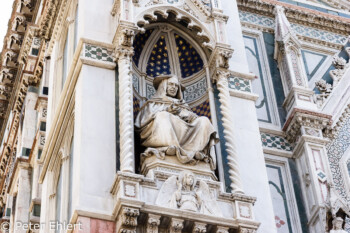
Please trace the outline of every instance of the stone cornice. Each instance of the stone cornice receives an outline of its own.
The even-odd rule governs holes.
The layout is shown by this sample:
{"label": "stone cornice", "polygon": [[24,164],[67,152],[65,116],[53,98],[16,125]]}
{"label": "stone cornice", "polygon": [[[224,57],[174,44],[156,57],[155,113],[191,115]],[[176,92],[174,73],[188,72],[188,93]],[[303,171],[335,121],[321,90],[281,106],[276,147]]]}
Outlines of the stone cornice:
{"label": "stone cornice", "polygon": [[350,12],[350,2],[347,0],[324,0],[324,2],[325,2],[331,6],[335,8],[344,10]]}
{"label": "stone cornice", "polygon": [[286,3],[281,2],[274,0],[238,0],[237,3],[240,10],[251,12],[253,13],[265,15],[270,17],[274,17],[274,10],[276,5],[282,6],[285,8],[285,12],[288,19],[291,22],[308,26],[337,33],[346,35],[350,34],[350,19],[314,10]]}
{"label": "stone cornice", "polygon": [[295,108],[291,113],[288,118],[284,126],[283,127],[283,131],[287,132],[286,133],[286,137],[289,142],[294,143],[301,134],[301,127],[304,126],[313,128],[321,130],[323,130],[329,126],[332,122],[332,116],[330,115],[325,114],[302,109]]}

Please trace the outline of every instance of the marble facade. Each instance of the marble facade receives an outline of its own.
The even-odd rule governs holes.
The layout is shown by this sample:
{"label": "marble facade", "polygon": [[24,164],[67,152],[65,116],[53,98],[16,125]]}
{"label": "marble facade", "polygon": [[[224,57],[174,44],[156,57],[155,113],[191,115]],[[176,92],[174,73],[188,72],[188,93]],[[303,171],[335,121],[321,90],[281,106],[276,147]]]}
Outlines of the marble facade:
{"label": "marble facade", "polygon": [[[0,232],[75,232],[137,233],[144,232],[247,233],[350,232],[350,68],[349,64],[350,4],[344,0],[93,0],[15,0],[1,56],[0,78]],[[164,107],[160,110],[149,110],[160,105]],[[159,77],[169,77],[158,83]],[[160,95],[159,84],[164,90]]]}

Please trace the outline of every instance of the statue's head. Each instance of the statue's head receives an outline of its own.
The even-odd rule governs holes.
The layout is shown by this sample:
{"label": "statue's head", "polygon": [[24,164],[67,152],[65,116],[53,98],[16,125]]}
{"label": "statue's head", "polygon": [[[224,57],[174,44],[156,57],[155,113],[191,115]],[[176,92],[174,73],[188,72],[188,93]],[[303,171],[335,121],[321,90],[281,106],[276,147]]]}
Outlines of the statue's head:
{"label": "statue's head", "polygon": [[179,88],[179,84],[178,79],[174,76],[168,79],[167,80],[167,88],[166,90],[167,96],[174,97],[176,96]]}
{"label": "statue's head", "polygon": [[191,191],[192,190],[193,190],[196,184],[196,179],[194,175],[191,171],[184,171],[180,173],[179,178],[180,182],[181,182],[183,187],[189,187]]}
{"label": "statue's head", "polygon": [[344,221],[341,217],[336,217],[332,222],[334,231],[335,230],[339,230],[343,229],[343,221]]}
{"label": "statue's head", "polygon": [[161,75],[156,77],[153,81],[153,85],[156,90],[156,95],[153,97],[157,98],[161,98],[166,96],[174,98],[181,99],[183,98],[182,93],[185,89],[184,86],[181,85],[180,81],[176,75]]}

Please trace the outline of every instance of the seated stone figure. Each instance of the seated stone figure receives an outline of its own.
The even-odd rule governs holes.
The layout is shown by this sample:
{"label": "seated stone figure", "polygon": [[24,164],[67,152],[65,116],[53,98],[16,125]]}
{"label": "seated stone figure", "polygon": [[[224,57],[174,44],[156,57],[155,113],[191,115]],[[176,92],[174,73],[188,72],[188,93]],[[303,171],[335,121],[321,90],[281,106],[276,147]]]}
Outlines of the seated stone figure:
{"label": "seated stone figure", "polygon": [[204,161],[210,164],[211,169],[214,170],[216,166],[216,160],[215,155],[211,155],[210,148],[218,142],[217,134],[208,117],[199,117],[191,111],[190,107],[185,102],[182,93],[185,89],[180,83],[178,78],[173,75],[163,75],[155,78],[153,84],[156,90],[154,97],[147,101],[142,107],[135,121],[135,128],[139,131],[142,145],[147,147],[146,151],[141,155],[146,157],[154,155],[161,159],[166,155],[175,155],[181,163],[190,163],[195,164],[199,161]]}

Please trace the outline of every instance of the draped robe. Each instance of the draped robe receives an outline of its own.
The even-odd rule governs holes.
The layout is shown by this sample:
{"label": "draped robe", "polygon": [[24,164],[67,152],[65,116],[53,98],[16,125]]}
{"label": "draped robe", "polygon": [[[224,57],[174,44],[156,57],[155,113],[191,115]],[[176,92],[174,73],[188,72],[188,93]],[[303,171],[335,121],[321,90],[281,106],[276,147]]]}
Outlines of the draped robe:
{"label": "draped robe", "polygon": [[[176,155],[178,159],[181,163],[195,163],[199,160],[203,160],[209,163],[213,171],[216,166],[216,160],[215,155],[211,155],[210,148],[218,142],[216,131],[207,117],[190,117],[194,114],[182,98],[181,90],[179,87],[177,97],[173,98],[166,95],[166,90],[167,80],[163,80],[160,84],[154,97],[147,101],[141,109],[135,121],[135,126],[140,132],[141,141],[143,146],[163,150],[168,155],[170,150],[170,155]],[[179,112],[175,114],[168,110],[171,106],[175,106],[179,108]]]}

